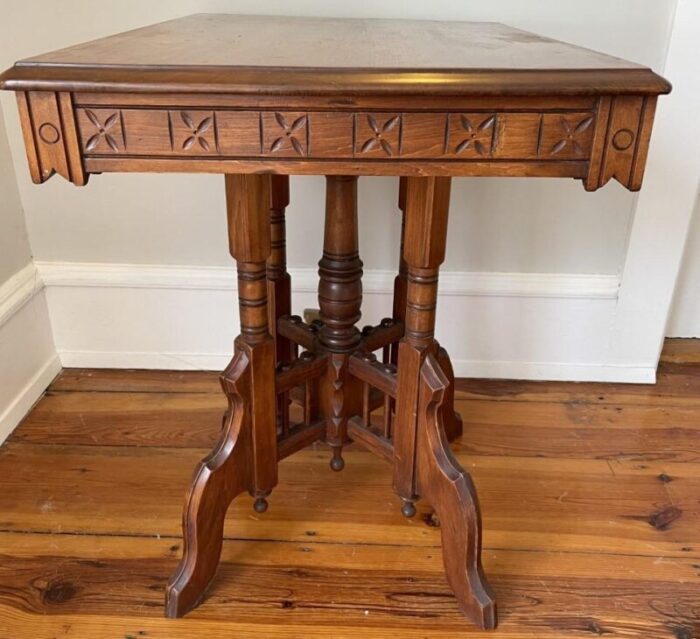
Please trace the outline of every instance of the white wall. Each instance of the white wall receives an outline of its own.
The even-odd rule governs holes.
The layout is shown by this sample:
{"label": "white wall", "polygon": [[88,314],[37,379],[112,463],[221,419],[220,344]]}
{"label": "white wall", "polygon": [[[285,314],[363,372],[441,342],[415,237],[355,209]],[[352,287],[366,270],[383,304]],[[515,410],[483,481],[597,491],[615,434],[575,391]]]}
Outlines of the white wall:
{"label": "white wall", "polygon": [[[658,338],[650,326],[644,355],[615,350],[612,335],[630,328],[618,322],[619,302],[616,291],[623,276],[637,198],[615,183],[591,195],[573,180],[463,179],[454,182],[447,263],[447,305],[439,320],[440,339],[454,351],[458,373],[544,378],[653,380]],[[13,97],[3,94],[19,185],[34,255],[51,283],[48,296],[58,349],[66,362],[155,366],[185,360],[194,367],[224,360],[235,328],[235,310],[227,304],[224,316],[211,325],[223,297],[229,299],[231,285],[219,286],[231,263],[227,250],[222,179],[216,176],[94,175],[88,188],[78,189],[56,178],[39,188],[29,182]],[[14,4],[12,19],[0,23],[0,67],[30,55],[160,20],[199,11],[476,20],[495,20],[621,56],[662,71],[676,0],[597,0],[584,5],[574,0],[493,0],[485,4],[440,0],[424,3],[393,0],[348,2],[321,0],[276,1],[162,0],[101,3],[97,12],[87,0],[39,1]],[[361,249],[367,270],[375,273],[369,318],[388,313],[387,271],[395,267],[398,244],[397,180],[368,177],[360,182]],[[313,269],[320,250],[322,233],[323,179],[294,177],[288,220],[289,260],[292,269]],[[134,281],[150,273],[139,265],[180,266],[164,276],[167,285],[134,286]],[[195,305],[192,309],[191,280],[206,281]],[[167,331],[160,330],[158,309],[170,308]],[[311,291],[297,298],[297,310],[314,303]],[[663,280],[658,287],[668,289],[674,283]],[[163,344],[163,332],[173,337]],[[210,326],[205,335],[197,326]]]}
{"label": "white wall", "polygon": [[[700,110],[700,77],[697,66],[697,49],[700,30],[700,4],[695,0],[679,0],[675,17],[665,73],[675,84],[673,94],[664,100],[655,125],[654,138],[647,166],[647,177],[644,189],[639,195],[622,282],[617,314],[618,320],[612,334],[613,345],[612,354],[619,361],[643,361],[659,355],[667,329],[669,313],[694,210],[697,206],[698,188],[700,184],[700,120],[697,115]],[[696,268],[697,253],[693,254],[695,235],[688,244],[686,270],[676,297],[677,313],[672,321],[671,334],[679,335],[674,326],[685,318],[687,331],[680,334],[698,334],[698,316],[688,325],[693,306],[697,312],[697,297],[700,284]]]}
{"label": "white wall", "polygon": [[673,309],[668,328],[667,335],[671,337],[687,337],[700,338],[700,193],[695,206],[681,271],[678,280],[675,293]]}
{"label": "white wall", "polygon": [[7,140],[6,129],[2,109],[0,106],[0,218],[1,222],[0,243],[0,286],[31,261],[31,255],[26,227],[14,170]]}
{"label": "white wall", "polygon": [[[0,25],[0,67],[29,55],[171,17],[199,11],[255,12],[446,19],[495,20],[625,57],[659,69],[663,64],[668,30],[675,0],[626,0],[589,2],[584,8],[577,0],[494,1],[482,4],[454,1],[414,2],[267,1],[158,0],[145,3],[140,0],[101,3],[99,11],[87,9],[94,4],[85,0],[38,0],[14,5],[12,18]],[[20,150],[21,143],[14,108],[10,109],[20,185],[35,254],[39,260],[166,264],[229,265],[224,236],[223,193],[219,179],[213,176],[106,176],[94,178],[88,190],[77,189],[56,179],[40,189],[31,186]],[[573,273],[619,273],[622,266],[635,196],[614,185],[591,196],[575,181],[467,179],[455,183],[447,268],[462,271]],[[393,268],[397,241],[396,182],[390,179],[368,178],[362,181],[364,231],[362,238],[362,253],[368,268]],[[291,225],[290,262],[297,267],[314,266],[318,256],[307,247],[320,247],[323,198],[322,179],[296,177],[290,217],[296,223]],[[375,232],[367,233],[370,219]],[[95,239],[109,237],[108,243]]]}
{"label": "white wall", "polygon": [[46,303],[31,256],[29,243],[6,135],[2,109],[0,107],[0,444],[17,424],[60,368],[53,341]]}

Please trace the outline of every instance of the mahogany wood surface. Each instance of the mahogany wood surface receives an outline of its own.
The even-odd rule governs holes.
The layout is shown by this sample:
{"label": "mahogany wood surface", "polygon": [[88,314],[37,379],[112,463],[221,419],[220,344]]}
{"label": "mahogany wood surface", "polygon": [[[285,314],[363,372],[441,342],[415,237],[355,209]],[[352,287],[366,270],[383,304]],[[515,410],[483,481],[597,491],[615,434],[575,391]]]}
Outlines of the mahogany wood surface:
{"label": "mahogany wood surface", "polygon": [[[225,173],[230,253],[237,263],[241,335],[235,340],[233,360],[220,379],[228,404],[218,442],[197,467],[183,509],[183,558],[165,589],[167,617],[180,617],[196,607],[212,589],[225,537],[227,509],[239,493],[250,492],[258,516],[268,509],[267,499],[278,482],[278,461],[321,439],[331,449],[331,469],[344,469],[343,448],[354,441],[393,465],[393,484],[406,518],[416,516],[418,499],[430,503],[442,524],[442,553],[447,579],[463,612],[482,630],[496,627],[496,598],[482,570],[482,523],[474,483],[448,448],[464,427],[455,410],[455,381],[448,353],[435,340],[439,269],[445,257],[451,178],[458,175],[576,177],[592,192],[614,179],[632,191],[641,187],[658,95],[669,92],[671,85],[648,69],[623,60],[492,23],[325,19],[202,14],[179,19],[21,61],[0,77],[0,88],[16,91],[31,177],[40,184],[56,173],[77,185],[86,185],[90,174],[114,171]],[[374,327],[358,328],[362,305],[362,268],[358,231],[357,184],[359,175],[399,175],[403,225],[392,315]],[[327,181],[324,244],[319,266],[319,319],[307,323],[292,314],[291,283],[286,269],[285,210],[289,202],[289,174],[325,174]],[[662,528],[677,517],[671,506],[653,517]]]}
{"label": "mahogany wood surface", "polygon": [[[417,502],[418,516],[406,521],[399,513],[400,500],[386,491],[392,467],[353,444],[345,450],[346,468],[342,474],[329,473],[327,452],[317,444],[280,464],[280,485],[270,498],[270,510],[261,516],[251,511],[252,499],[242,494],[226,521],[220,572],[204,606],[176,623],[162,618],[162,594],[180,551],[181,496],[191,477],[191,468],[220,435],[220,416],[226,405],[216,373],[65,369],[0,451],[0,547],[0,634],[16,639],[144,637],[170,639],[287,637],[401,639],[475,637],[479,631],[465,624],[445,578],[439,546],[442,526],[429,503]],[[700,584],[698,535],[700,343],[696,340],[669,340],[663,353],[658,386],[457,380],[457,409],[465,416],[465,436],[453,445],[454,454],[478,482],[484,523],[483,562],[499,600],[500,624],[493,637],[563,639],[587,636],[675,639],[697,635]]]}

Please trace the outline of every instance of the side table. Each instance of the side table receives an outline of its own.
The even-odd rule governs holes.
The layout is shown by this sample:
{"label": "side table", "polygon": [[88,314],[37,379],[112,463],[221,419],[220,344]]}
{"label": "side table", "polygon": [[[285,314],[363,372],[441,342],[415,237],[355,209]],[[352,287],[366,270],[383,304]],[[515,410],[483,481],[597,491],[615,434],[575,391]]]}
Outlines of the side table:
{"label": "side table", "polygon": [[[455,176],[575,177],[591,192],[613,178],[632,191],[641,187],[657,97],[670,91],[670,84],[645,67],[497,24],[293,18],[261,16],[194,15],[21,61],[0,76],[0,88],[16,91],[31,176],[37,185],[57,173],[77,185],[86,185],[89,175],[107,172],[205,172],[225,174],[230,252],[237,263],[241,331],[221,383],[229,402],[218,446],[198,465],[184,506],[184,555],[166,590],[166,615],[178,618],[200,603],[219,563],[226,509],[238,494],[251,493],[258,513],[267,510],[266,498],[278,482],[278,461],[320,439],[329,445],[331,469],[341,471],[343,446],[353,440],[393,465],[393,488],[403,502],[402,513],[411,517],[418,498],[428,500],[440,519],[446,576],[464,613],[482,629],[496,626],[496,603],[481,566],[481,520],[474,484],[451,453],[448,442],[461,434],[462,423],[453,406],[454,379],[449,357],[434,337],[439,269],[445,256],[451,178]],[[357,184],[359,175],[401,175],[399,201],[404,221],[392,317],[360,331],[362,277],[357,220]],[[309,324],[291,313],[291,284],[285,256],[285,209],[289,201],[289,174],[325,174],[327,181],[324,245],[319,265],[319,320]],[[301,421],[292,419],[291,405],[300,406]]]}

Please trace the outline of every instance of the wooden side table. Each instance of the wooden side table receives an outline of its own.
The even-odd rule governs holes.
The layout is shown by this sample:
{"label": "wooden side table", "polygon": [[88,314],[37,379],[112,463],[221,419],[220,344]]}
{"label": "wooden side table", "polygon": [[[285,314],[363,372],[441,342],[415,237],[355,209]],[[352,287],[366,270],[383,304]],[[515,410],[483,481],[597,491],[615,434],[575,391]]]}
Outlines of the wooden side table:
{"label": "wooden side table", "polygon": [[[56,173],[81,186],[93,172],[212,172],[225,174],[231,255],[237,260],[241,333],[235,342],[235,356],[220,378],[229,403],[219,444],[196,469],[184,511],[184,555],[167,588],[166,615],[177,618],[199,604],[219,563],[225,514],[231,501],[245,490],[255,497],[255,510],[265,512],[267,497],[276,485],[278,461],[319,439],[330,445],[332,470],[343,469],[342,447],[353,440],[393,464],[394,487],[409,518],[419,497],[430,501],[440,519],[446,575],[465,614],[482,629],[496,626],[495,599],[481,568],[481,521],[474,485],[451,453],[447,441],[461,434],[461,422],[453,407],[453,375],[449,357],[434,339],[439,267],[444,260],[451,176],[544,176],[578,178],[592,192],[613,178],[632,191],[641,187],[657,96],[670,91],[670,85],[647,68],[496,24],[194,15],[19,62],[0,77],[0,87],[16,91],[31,175],[40,184]],[[357,181],[359,175],[403,175],[398,199],[405,220],[392,317],[361,331],[362,274],[357,227]],[[327,175],[325,234],[319,269],[320,319],[308,325],[291,313],[291,284],[285,261],[285,208],[289,202],[288,176],[294,174]],[[292,423],[290,405],[301,406],[301,422]],[[381,424],[370,416],[377,408],[382,410]]]}

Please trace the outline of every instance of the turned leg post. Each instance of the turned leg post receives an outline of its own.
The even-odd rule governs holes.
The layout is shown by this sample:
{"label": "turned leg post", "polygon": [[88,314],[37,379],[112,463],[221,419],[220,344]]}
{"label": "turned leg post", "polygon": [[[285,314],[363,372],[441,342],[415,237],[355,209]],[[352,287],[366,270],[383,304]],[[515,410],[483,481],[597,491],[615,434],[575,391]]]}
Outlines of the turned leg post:
{"label": "turned leg post", "polygon": [[[392,318],[397,322],[404,323],[406,310],[406,294],[408,282],[408,269],[404,254],[405,231],[406,219],[406,199],[407,177],[401,176],[399,183],[399,189],[398,206],[401,213],[400,247],[399,256],[399,266],[398,273],[394,281],[393,309]],[[398,342],[391,345],[391,355],[390,362],[396,365],[398,361]]]}
{"label": "turned leg post", "polygon": [[[402,175],[399,184],[398,208],[401,212],[401,226],[400,245],[399,268],[394,283],[393,312],[392,316],[395,321],[405,324],[406,312],[406,299],[408,283],[408,266],[404,255],[406,224],[406,198],[408,178]],[[454,372],[448,353],[444,348],[438,347],[437,357],[443,371],[450,382],[450,386],[446,392],[444,418],[446,435],[449,443],[457,439],[463,434],[463,423],[460,415],[454,409]],[[398,361],[399,342],[391,345],[391,362],[396,365]]]}
{"label": "turned leg post", "polygon": [[197,466],[187,497],[183,518],[184,547],[182,559],[166,588],[166,616],[180,617],[199,604],[215,574],[221,554],[225,514],[232,500],[245,490],[256,498],[256,510],[261,511],[266,507],[265,499],[277,482],[277,452],[275,398],[275,348],[268,324],[266,262],[270,254],[270,176],[254,175],[226,175],[226,186],[230,250],[237,263],[241,333],[236,340],[233,360],[221,377],[222,386],[229,402],[220,439],[213,452]]}
{"label": "turned leg post", "polygon": [[239,305],[241,332],[235,347],[247,351],[250,361],[251,384],[250,395],[250,421],[253,452],[252,466],[253,494],[258,499],[264,498],[277,483],[277,442],[275,400],[275,353],[274,342],[269,330],[267,295],[267,264],[271,251],[269,211],[271,181],[269,175],[233,175],[226,175],[226,186],[230,253],[237,262]]}
{"label": "turned leg post", "polygon": [[347,420],[357,402],[359,386],[348,374],[348,358],[360,343],[361,335],[356,325],[361,316],[362,290],[362,263],[359,257],[357,213],[357,176],[327,176],[327,184],[323,255],[319,263],[319,286],[318,297],[322,326],[318,335],[320,345],[329,355],[328,372],[322,384],[323,411],[327,421],[326,441],[333,451],[331,467],[338,471],[343,469],[342,448],[347,441]]}
{"label": "turned leg post", "polygon": [[397,493],[404,501],[404,514],[412,514],[412,502],[419,497],[425,497],[437,512],[441,525],[444,563],[447,577],[464,612],[481,628],[493,628],[495,624],[495,602],[481,567],[481,523],[477,497],[471,480],[450,452],[445,430],[443,410],[446,394],[452,385],[439,364],[440,349],[434,338],[439,269],[445,254],[450,188],[450,178],[409,177],[406,184],[406,216],[404,249],[407,271],[405,334],[399,345],[396,426],[394,437],[394,486]]}
{"label": "turned leg post", "polygon": [[293,358],[292,343],[286,338],[278,334],[278,321],[280,317],[291,315],[291,279],[287,270],[286,251],[286,229],[285,210],[289,203],[289,176],[283,175],[271,175],[270,180],[270,229],[271,251],[267,263],[268,303],[268,322],[270,332],[275,342],[276,360],[277,364],[286,364]]}
{"label": "turned leg post", "polygon": [[399,345],[398,362],[398,390],[396,418],[399,425],[394,436],[395,454],[394,477],[394,487],[398,495],[406,501],[416,498],[415,471],[417,415],[420,369],[427,355],[438,352],[434,334],[439,266],[444,261],[450,190],[450,178],[406,178],[406,217],[403,255],[407,265],[406,309],[405,314],[405,334]]}

